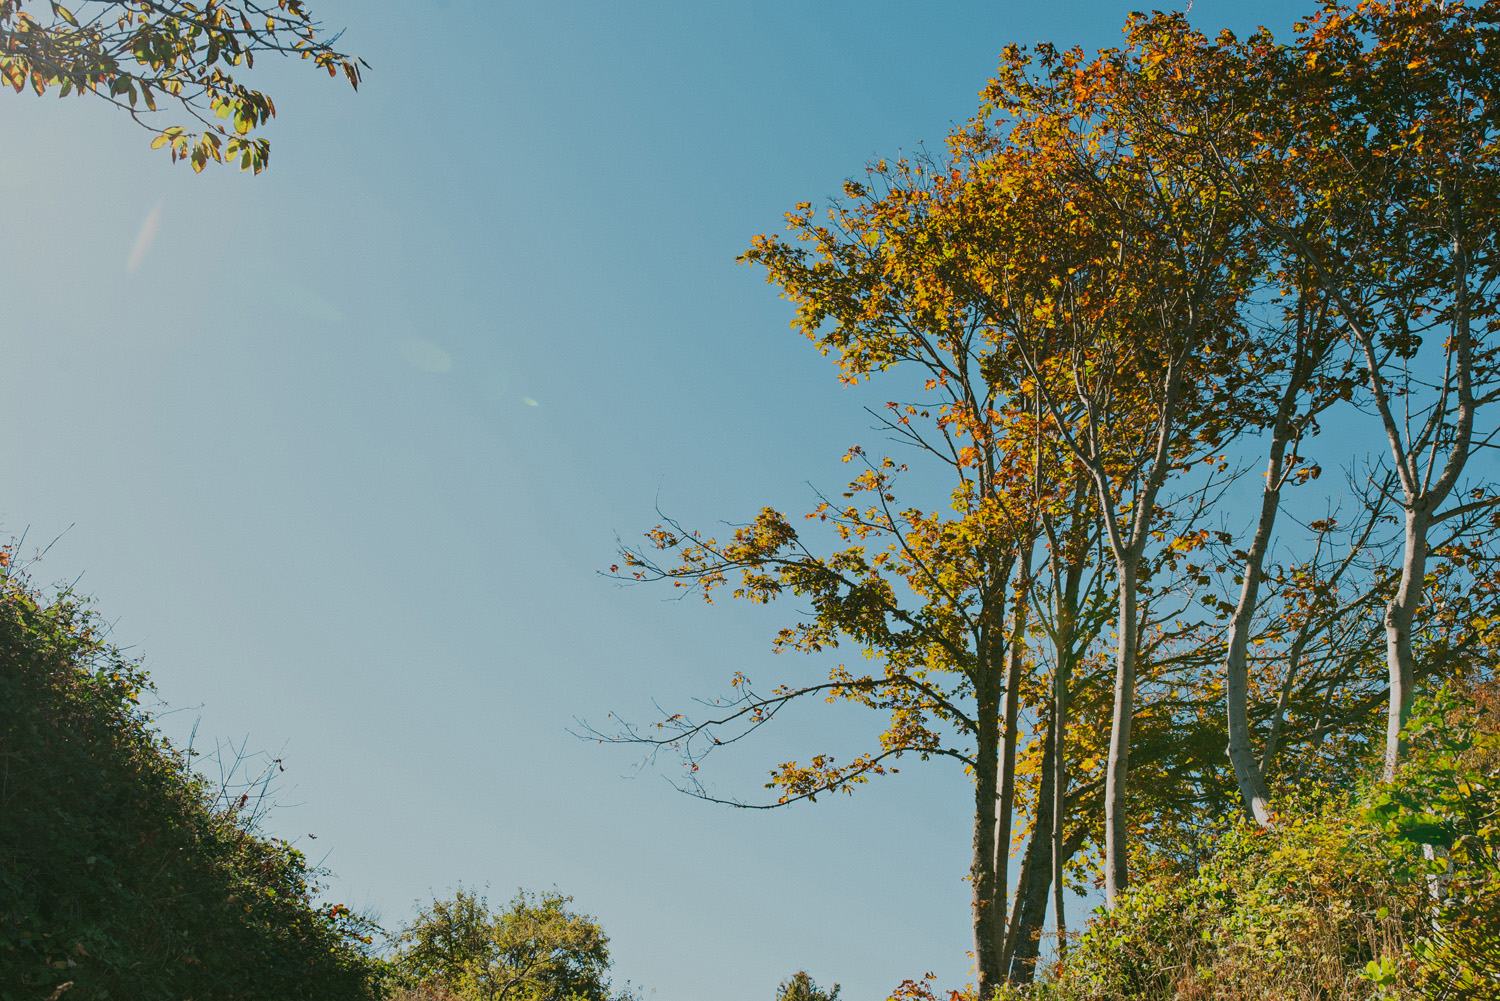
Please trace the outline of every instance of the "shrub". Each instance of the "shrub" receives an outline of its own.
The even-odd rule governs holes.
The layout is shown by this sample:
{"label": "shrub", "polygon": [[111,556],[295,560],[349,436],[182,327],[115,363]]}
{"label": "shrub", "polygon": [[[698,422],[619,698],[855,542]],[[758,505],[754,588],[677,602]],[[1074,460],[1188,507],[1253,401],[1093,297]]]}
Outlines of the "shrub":
{"label": "shrub", "polygon": [[1433,902],[1421,910],[1414,924],[1415,942],[1403,962],[1392,957],[1369,968],[1370,978],[1383,986],[1398,981],[1404,966],[1424,997],[1440,1001],[1475,1001],[1500,997],[1500,722],[1493,684],[1473,697],[1452,686],[1417,704],[1406,728],[1407,758],[1395,782],[1376,787],[1365,805],[1363,819],[1380,829],[1394,870],[1404,879],[1428,887]]}
{"label": "shrub", "polygon": [[1068,964],[1054,986],[1060,996],[1085,998],[1198,999],[1321,998],[1330,1001],[1368,997],[1372,986],[1361,975],[1368,961],[1400,950],[1413,895],[1390,872],[1373,828],[1351,822],[1351,805],[1335,802],[1285,815],[1268,831],[1238,821],[1221,828],[1212,855],[1191,876],[1165,869],[1146,878],[1111,911],[1099,914],[1070,954]]}
{"label": "shrub", "polygon": [[187,759],[153,729],[139,699],[150,684],[144,671],[105,642],[95,615],[70,593],[46,601],[17,575],[0,571],[0,998],[5,1001],[186,998],[344,1001],[372,997],[377,963],[369,957],[361,923],[345,908],[316,906],[312,872],[302,854],[282,840],[262,836],[239,810],[221,805]]}
{"label": "shrub", "polygon": [[1345,1001],[1370,998],[1472,1001],[1500,996],[1500,738],[1492,684],[1477,700],[1449,687],[1417,702],[1406,732],[1406,763],[1393,783],[1374,783],[1348,795],[1286,800],[1274,826],[1264,830],[1237,819],[1222,822],[1209,839],[1211,851],[1195,864],[1145,864],[1137,884],[1112,911],[1100,911],[1049,981],[1004,996],[1063,1001],[1246,1001],[1266,999]]}

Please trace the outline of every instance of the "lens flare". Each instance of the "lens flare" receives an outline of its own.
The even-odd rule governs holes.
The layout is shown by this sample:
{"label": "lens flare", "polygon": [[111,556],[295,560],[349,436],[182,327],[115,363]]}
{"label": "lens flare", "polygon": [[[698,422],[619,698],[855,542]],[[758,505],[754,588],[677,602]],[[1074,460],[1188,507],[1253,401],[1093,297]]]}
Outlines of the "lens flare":
{"label": "lens flare", "polygon": [[414,367],[422,371],[435,374],[446,373],[452,369],[453,363],[449,354],[440,346],[421,338],[409,337],[401,340],[397,346],[402,357]]}
{"label": "lens flare", "polygon": [[160,228],[164,202],[159,200],[147,216],[140,229],[127,259],[126,266],[127,274],[135,272],[154,243]]}

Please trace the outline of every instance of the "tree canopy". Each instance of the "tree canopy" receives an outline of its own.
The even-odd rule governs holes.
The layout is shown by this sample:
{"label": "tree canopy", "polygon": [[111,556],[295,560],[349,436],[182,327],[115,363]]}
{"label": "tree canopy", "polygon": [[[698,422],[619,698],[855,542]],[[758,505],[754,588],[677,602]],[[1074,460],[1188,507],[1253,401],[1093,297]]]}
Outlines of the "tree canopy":
{"label": "tree canopy", "polygon": [[460,888],[451,899],[433,900],[399,935],[393,964],[399,982],[414,990],[417,996],[454,1001],[632,1001],[628,990],[614,992],[606,975],[610,963],[607,937],[594,919],[568,910],[571,898],[555,892],[532,894],[521,890],[501,912],[491,912],[486,898]]}

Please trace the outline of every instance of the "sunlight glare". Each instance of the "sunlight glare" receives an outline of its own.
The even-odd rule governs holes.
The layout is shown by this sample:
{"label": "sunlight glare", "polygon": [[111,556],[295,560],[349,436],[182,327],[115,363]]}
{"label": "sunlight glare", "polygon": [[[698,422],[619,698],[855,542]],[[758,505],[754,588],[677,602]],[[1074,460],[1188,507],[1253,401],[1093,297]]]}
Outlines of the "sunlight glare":
{"label": "sunlight glare", "polygon": [[159,231],[165,201],[159,200],[151,210],[140,229],[127,259],[126,266],[127,273],[133,274],[137,269],[154,243]]}

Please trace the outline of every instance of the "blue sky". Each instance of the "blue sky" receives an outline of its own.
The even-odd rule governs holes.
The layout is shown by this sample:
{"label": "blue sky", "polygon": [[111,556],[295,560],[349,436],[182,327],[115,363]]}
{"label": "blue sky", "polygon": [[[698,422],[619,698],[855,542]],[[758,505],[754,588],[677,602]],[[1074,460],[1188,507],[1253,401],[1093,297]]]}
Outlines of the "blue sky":
{"label": "blue sky", "polygon": [[[359,95],[296,64],[262,66],[278,108],[271,171],[255,179],[220,169],[198,176],[146,148],[147,137],[104,106],[0,95],[0,268],[5,278],[0,343],[0,533],[57,542],[35,572],[43,581],[78,581],[157,679],[170,733],[232,739],[282,755],[291,787],[266,824],[335,871],[329,894],[399,925],[418,900],[465,882],[503,901],[518,886],[566,891],[611,934],[616,974],[655,989],[659,1001],[769,1001],[779,980],[802,968],[860,1001],[931,969],[952,987],[966,980],[968,781],[945,763],[917,766],[856,796],[771,812],[730,811],[674,793],[667,768],[635,769],[635,754],[570,737],[574,718],[635,717],[723,692],[736,669],[767,682],[814,677],[820,666],[768,653],[779,611],[686,603],[600,579],[616,542],[653,525],[656,505],[694,525],[745,518],[765,504],[805,510],[812,484],[837,488],[844,448],[879,444],[859,409],[881,389],[840,389],[829,364],[787,330],[788,308],[736,255],[799,200],[822,201],[869,159],[933,142],[968,117],[1004,43],[1114,44],[1128,3],[677,2],[528,4],[477,0],[319,0],[314,7],[372,65]],[[713,767],[709,780],[724,794],[755,794],[771,763],[858,743],[873,721],[818,704]],[[1287,28],[1297,7],[1200,2],[1191,15],[1200,28]]]}

